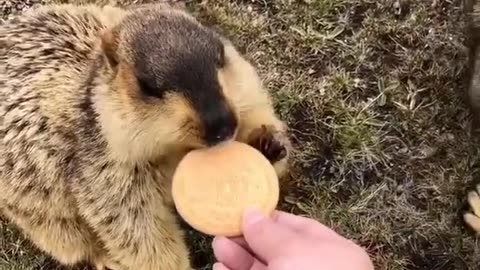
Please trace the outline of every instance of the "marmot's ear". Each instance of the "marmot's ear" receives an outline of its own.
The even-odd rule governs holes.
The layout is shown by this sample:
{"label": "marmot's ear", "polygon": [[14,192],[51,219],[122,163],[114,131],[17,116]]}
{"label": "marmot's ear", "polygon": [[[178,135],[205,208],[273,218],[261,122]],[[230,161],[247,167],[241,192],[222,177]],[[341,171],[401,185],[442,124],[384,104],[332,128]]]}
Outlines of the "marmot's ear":
{"label": "marmot's ear", "polygon": [[112,68],[116,68],[119,62],[118,51],[118,33],[113,29],[106,29],[101,35],[101,47],[106,57],[107,57],[108,61]]}

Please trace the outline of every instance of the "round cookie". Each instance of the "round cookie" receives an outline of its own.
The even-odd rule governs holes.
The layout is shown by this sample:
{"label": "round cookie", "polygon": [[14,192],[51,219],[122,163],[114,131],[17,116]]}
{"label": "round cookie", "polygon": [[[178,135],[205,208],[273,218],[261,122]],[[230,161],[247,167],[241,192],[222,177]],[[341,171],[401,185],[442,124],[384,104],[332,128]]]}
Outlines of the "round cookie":
{"label": "round cookie", "polygon": [[172,184],[172,194],[176,209],[183,219],[195,229],[205,234],[216,236],[223,236],[230,237],[242,235],[241,226],[244,212],[248,208],[254,207],[270,216],[276,208],[279,198],[279,183],[275,170],[268,160],[256,149],[244,143],[233,141],[209,148],[191,151],[181,160],[174,174]]}

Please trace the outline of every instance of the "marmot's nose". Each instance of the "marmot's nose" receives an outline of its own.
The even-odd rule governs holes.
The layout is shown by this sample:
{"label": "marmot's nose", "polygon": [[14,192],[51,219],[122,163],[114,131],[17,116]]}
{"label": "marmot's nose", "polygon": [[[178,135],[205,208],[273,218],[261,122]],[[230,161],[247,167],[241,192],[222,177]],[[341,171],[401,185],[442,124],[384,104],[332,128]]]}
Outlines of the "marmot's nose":
{"label": "marmot's nose", "polygon": [[213,146],[227,140],[231,139],[235,133],[237,126],[237,120],[233,113],[230,109],[225,109],[216,111],[212,116],[206,119],[205,124],[205,135],[204,139],[208,146]]}
{"label": "marmot's nose", "polygon": [[222,126],[214,133],[215,135],[207,142],[211,145],[214,145],[218,143],[222,142],[229,139],[233,136],[234,132],[234,127],[227,124]]}

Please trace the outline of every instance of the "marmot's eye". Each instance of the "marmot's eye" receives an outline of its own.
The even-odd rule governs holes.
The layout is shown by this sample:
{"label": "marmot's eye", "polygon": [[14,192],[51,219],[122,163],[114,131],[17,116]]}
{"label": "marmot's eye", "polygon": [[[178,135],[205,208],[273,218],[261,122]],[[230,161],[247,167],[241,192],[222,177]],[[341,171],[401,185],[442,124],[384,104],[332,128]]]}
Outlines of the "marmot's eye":
{"label": "marmot's eye", "polygon": [[153,80],[142,78],[144,79],[140,78],[138,80],[140,89],[142,93],[149,97],[162,98],[162,97],[165,92],[165,88],[163,87],[158,87],[155,80]]}
{"label": "marmot's eye", "polygon": [[225,66],[225,53],[224,48],[225,47],[221,46],[218,51],[216,57],[216,63],[217,67],[222,68]]}

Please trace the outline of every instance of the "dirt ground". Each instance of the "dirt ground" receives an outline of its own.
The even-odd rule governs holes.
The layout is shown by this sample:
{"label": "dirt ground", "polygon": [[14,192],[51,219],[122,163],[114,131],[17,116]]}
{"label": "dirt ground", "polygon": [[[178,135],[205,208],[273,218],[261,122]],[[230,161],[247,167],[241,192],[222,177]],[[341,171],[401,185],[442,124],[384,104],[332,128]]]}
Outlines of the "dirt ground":
{"label": "dirt ground", "polygon": [[[379,270],[431,270],[480,269],[480,239],[465,228],[461,216],[465,210],[465,195],[477,178],[479,153],[470,134],[470,116],[464,98],[468,51],[465,46],[464,15],[461,0],[251,0],[247,1],[207,0],[187,2],[187,6],[205,23],[215,27],[232,38],[258,69],[275,98],[277,110],[289,123],[296,150],[291,176],[285,185],[281,208],[288,211],[313,217],[366,247]],[[0,269],[62,269],[28,244],[12,226],[0,222]],[[190,230],[189,240],[197,269],[210,269],[212,258],[210,240]],[[0,7],[4,16],[43,2],[34,0],[28,1],[0,0]]]}

